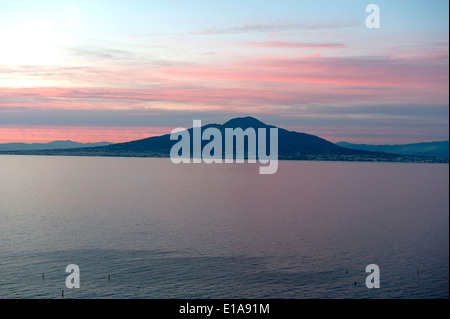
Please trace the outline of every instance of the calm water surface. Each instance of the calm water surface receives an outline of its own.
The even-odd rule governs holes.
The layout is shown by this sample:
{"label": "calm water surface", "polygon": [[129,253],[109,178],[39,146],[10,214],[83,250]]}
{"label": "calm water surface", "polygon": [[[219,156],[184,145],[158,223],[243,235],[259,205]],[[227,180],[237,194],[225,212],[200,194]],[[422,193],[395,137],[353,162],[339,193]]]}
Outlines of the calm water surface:
{"label": "calm water surface", "polygon": [[[130,158],[0,156],[0,298],[61,298],[61,289],[65,290],[65,298],[449,298],[449,164],[361,163],[281,161],[276,175],[258,175],[259,164],[208,164],[175,165],[168,159]],[[381,289],[367,289],[365,284],[367,264],[379,265]],[[66,289],[67,264],[77,264],[80,268],[81,289]]]}

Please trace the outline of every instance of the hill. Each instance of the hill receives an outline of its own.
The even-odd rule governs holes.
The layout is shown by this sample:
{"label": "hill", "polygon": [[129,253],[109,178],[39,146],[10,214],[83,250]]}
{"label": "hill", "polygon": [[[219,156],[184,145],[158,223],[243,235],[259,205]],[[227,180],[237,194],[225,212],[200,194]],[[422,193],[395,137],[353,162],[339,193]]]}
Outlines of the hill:
{"label": "hill", "polygon": [[442,141],[438,142],[429,142],[408,144],[386,145],[351,144],[353,143],[342,142],[336,143],[336,145],[347,148],[360,150],[391,153],[396,154],[419,156],[429,156],[439,158],[449,158],[449,141]]}
{"label": "hill", "polygon": [[81,143],[75,142],[68,140],[64,141],[55,141],[47,143],[29,143],[31,144],[23,143],[8,143],[0,144],[0,151],[10,151],[33,150],[43,150],[64,149],[76,148],[87,147],[91,147],[104,146],[113,144],[109,142],[89,143]]}

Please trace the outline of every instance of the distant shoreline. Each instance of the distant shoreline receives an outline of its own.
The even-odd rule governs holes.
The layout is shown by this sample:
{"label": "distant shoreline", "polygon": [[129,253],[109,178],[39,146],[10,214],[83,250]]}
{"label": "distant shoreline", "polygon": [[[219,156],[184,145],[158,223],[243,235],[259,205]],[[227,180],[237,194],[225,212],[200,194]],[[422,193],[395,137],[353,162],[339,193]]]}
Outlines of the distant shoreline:
{"label": "distant shoreline", "polygon": [[[386,157],[374,157],[373,155],[365,157],[360,155],[351,156],[347,155],[335,155],[311,154],[300,156],[280,156],[277,160],[284,161],[314,161],[337,162],[363,162],[386,163],[412,163],[435,164],[449,164],[449,159],[437,158],[430,157],[410,156],[391,154],[386,153]],[[166,155],[158,155],[132,154],[128,155],[124,154],[107,154],[79,153],[72,151],[75,149],[70,149],[68,150],[53,150],[21,151],[4,151],[0,152],[0,155],[36,156],[50,156],[73,157],[109,157],[132,158],[165,158],[170,159],[170,157]]]}

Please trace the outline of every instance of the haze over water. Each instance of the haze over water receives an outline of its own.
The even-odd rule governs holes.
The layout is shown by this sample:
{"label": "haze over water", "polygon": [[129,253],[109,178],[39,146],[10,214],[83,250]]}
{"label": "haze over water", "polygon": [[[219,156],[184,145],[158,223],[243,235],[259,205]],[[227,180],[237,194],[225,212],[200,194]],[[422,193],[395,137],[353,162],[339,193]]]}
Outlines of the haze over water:
{"label": "haze over water", "polygon": [[[374,163],[280,161],[277,173],[273,175],[259,175],[259,164],[172,164],[170,159],[128,158],[0,156],[0,298],[60,298],[64,288],[66,298],[449,298],[449,168],[448,164]],[[67,289],[65,268],[69,263],[80,266],[81,289]],[[366,289],[366,266],[374,263],[380,267],[380,289]]]}

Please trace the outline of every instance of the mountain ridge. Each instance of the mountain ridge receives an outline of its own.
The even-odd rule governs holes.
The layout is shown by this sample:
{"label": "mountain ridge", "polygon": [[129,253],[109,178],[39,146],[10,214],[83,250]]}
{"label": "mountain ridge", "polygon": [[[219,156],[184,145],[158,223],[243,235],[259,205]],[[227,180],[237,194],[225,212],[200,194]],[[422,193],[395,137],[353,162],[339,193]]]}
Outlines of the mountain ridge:
{"label": "mountain ridge", "polygon": [[25,143],[21,142],[13,143],[0,143],[0,151],[10,151],[33,150],[41,150],[64,149],[85,147],[89,147],[104,146],[109,145],[114,143],[104,141],[100,142],[92,143],[82,143],[76,142],[69,140],[56,140],[51,142],[45,143]]}
{"label": "mountain ridge", "polygon": [[422,156],[430,156],[440,158],[449,158],[449,141],[435,141],[431,142],[410,143],[406,144],[385,144],[381,145],[367,144],[357,144],[345,142],[339,142],[335,144],[342,147],[361,150],[372,151],[385,152],[395,154],[407,155]]}

